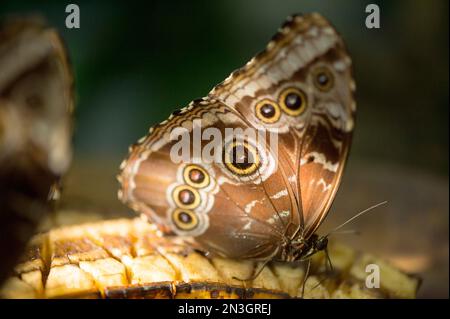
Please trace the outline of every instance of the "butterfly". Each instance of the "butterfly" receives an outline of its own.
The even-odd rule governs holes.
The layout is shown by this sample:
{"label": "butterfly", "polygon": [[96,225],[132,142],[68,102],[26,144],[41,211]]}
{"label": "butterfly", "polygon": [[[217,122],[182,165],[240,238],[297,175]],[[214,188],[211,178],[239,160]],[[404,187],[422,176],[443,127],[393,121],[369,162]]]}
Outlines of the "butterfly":
{"label": "butterfly", "polygon": [[[338,189],[349,152],[355,120],[355,83],[352,76],[352,63],[342,39],[328,21],[318,13],[290,16],[263,51],[212,89],[206,97],[195,100],[186,107],[172,113],[168,119],[150,129],[149,134],[130,147],[130,155],[121,165],[119,199],[156,225],[163,235],[177,235],[195,248],[208,254],[231,258],[261,261],[282,261],[289,262],[305,260],[318,251],[327,249],[327,237],[315,234],[328,212]],[[188,138],[192,153],[202,154],[209,147],[208,140],[195,141],[195,130],[199,122],[204,133],[208,128],[218,131],[222,137],[217,157],[223,161],[206,161],[194,156],[190,161],[173,162],[172,152],[177,142],[172,139],[172,133],[181,128],[192,134]],[[276,147],[271,146],[269,138],[263,139],[241,135],[249,128],[277,138]],[[230,128],[240,133],[231,137],[225,131]]]}
{"label": "butterfly", "polygon": [[0,269],[0,282],[12,268],[39,224],[52,209],[58,196],[61,180],[70,166],[72,151],[71,141],[73,124],[74,100],[74,79],[68,53],[63,41],[56,29],[52,28],[40,16],[7,17],[0,22],[0,200],[2,245],[0,251],[1,264]]}

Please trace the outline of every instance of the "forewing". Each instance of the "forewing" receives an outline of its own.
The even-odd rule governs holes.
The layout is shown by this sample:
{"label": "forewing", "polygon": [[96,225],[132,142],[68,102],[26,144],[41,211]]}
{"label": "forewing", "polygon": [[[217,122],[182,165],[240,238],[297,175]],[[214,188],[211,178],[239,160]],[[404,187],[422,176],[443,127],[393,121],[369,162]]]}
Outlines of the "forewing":
{"label": "forewing", "polygon": [[[287,177],[276,163],[274,155],[263,139],[243,136],[252,147],[258,166],[247,168],[245,172],[224,162],[225,153],[246,128],[250,128],[245,120],[236,112],[217,100],[205,99],[195,101],[185,108],[176,112],[166,121],[152,129],[149,135],[131,148],[130,157],[122,164],[122,172],[119,178],[122,184],[120,196],[123,201],[158,225],[162,232],[169,235],[173,234],[185,237],[192,242],[194,246],[206,252],[229,257],[263,259],[272,255],[278,248],[283,240],[293,203],[293,194],[288,186]],[[191,153],[188,158],[174,158],[182,138],[171,139],[179,129],[187,133],[187,144]],[[204,151],[211,142],[219,142],[216,156],[208,157]],[[216,140],[205,140],[204,135],[209,130],[218,133]],[[226,129],[234,129],[232,135],[227,135]]]}

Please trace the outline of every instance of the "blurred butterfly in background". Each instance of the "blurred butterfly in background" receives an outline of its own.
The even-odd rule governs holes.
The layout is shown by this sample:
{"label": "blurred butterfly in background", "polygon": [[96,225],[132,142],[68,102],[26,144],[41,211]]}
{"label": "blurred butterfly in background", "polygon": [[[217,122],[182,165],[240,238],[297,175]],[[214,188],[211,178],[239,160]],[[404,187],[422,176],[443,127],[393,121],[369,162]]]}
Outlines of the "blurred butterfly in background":
{"label": "blurred butterfly in background", "polygon": [[[214,88],[206,97],[192,102],[186,107],[173,113],[169,119],[150,129],[150,133],[131,148],[129,158],[122,163],[119,178],[121,185],[119,196],[122,201],[157,225],[163,235],[179,235],[194,248],[209,254],[231,258],[264,261],[284,261],[288,262],[306,260],[316,252],[327,248],[327,237],[314,234],[328,213],[340,183],[350,146],[354,125],[356,106],[354,98],[355,84],[352,75],[351,60],[341,38],[327,20],[317,13],[289,17],[264,50]],[[225,135],[226,128],[246,130],[253,129],[275,135],[278,141],[276,148],[249,136],[239,136],[223,140],[220,157],[223,162],[195,160],[176,163],[171,159],[171,150],[177,142],[169,137],[180,126],[191,133],[195,128],[195,122],[200,123],[203,130],[215,128]],[[192,146],[203,151],[208,144],[207,140]],[[242,156],[235,156],[238,149]]]}
{"label": "blurred butterfly in background", "polygon": [[35,232],[40,222],[52,212],[59,193],[61,180],[70,166],[72,155],[72,146],[71,141],[73,128],[74,98],[74,80],[71,66],[66,48],[57,30],[49,26],[41,16],[6,16],[0,22],[0,232],[1,236],[0,245],[0,283],[9,273],[19,258],[29,239]]}

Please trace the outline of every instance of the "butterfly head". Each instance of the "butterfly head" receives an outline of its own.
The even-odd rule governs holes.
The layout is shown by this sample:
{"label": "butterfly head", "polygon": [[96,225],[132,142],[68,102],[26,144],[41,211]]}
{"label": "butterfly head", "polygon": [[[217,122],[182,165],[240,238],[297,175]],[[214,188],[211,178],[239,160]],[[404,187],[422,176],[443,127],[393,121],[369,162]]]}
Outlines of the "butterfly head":
{"label": "butterfly head", "polygon": [[320,236],[314,233],[310,238],[306,240],[303,238],[299,238],[292,241],[287,246],[288,255],[287,260],[290,261],[303,261],[308,259],[318,252],[327,250],[328,244],[328,236]]}
{"label": "butterfly head", "polygon": [[315,235],[315,239],[312,244],[313,244],[313,248],[316,252],[325,250],[327,248],[328,244],[328,238],[325,236],[319,236]]}

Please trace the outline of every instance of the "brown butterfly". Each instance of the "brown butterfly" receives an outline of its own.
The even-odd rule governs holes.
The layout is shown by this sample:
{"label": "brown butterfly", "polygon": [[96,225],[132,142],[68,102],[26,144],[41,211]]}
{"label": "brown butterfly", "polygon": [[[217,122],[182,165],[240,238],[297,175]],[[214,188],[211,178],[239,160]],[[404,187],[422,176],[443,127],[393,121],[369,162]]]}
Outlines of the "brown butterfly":
{"label": "brown butterfly", "polygon": [[71,143],[74,105],[73,88],[74,81],[67,51],[56,29],[49,27],[43,18],[35,16],[27,17],[8,17],[0,22],[0,232],[2,240],[0,240],[0,282],[13,267],[29,239],[34,233],[37,226],[50,211],[59,191],[59,185],[71,162]]}
{"label": "brown butterfly", "polygon": [[[204,98],[191,102],[189,106],[173,113],[169,119],[150,129],[150,134],[131,147],[129,158],[122,163],[119,179],[122,187],[118,194],[122,201],[157,225],[163,234],[183,236],[194,247],[204,252],[237,259],[292,261],[304,260],[327,246],[327,236],[319,237],[315,232],[326,216],[338,189],[351,142],[356,106],[354,99],[355,83],[352,77],[351,60],[340,37],[330,23],[319,14],[306,15],[297,15],[290,17],[264,50],[218,85]],[[171,136],[179,127],[188,130],[192,153],[200,153],[209,147],[208,141],[195,142],[196,123],[200,123],[203,131],[213,128],[224,136],[220,155],[221,161],[207,161],[194,156],[190,162],[174,163],[171,155],[176,143]],[[264,136],[275,134],[278,141],[276,149],[266,139],[262,142],[250,136],[226,138],[228,128],[244,131],[250,128],[262,131]],[[241,156],[235,156],[239,149]]]}

